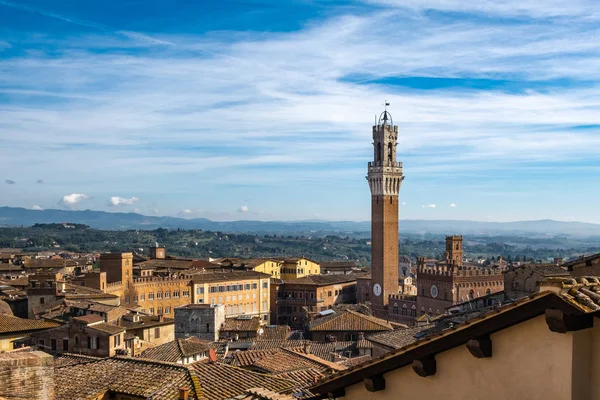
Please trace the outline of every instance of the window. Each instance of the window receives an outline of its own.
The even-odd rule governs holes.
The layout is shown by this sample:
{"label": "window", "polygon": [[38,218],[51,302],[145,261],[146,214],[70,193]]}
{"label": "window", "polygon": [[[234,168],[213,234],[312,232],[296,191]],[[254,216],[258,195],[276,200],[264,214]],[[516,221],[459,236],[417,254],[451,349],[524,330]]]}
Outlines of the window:
{"label": "window", "polygon": [[77,336],[75,336],[75,346],[79,346],[79,337]]}
{"label": "window", "polygon": [[217,292],[217,288],[215,287],[210,287],[209,290],[210,293],[214,293]]}
{"label": "window", "polygon": [[68,352],[69,348],[69,340],[67,339],[63,339],[63,351],[64,351]]}
{"label": "window", "polygon": [[209,333],[210,331],[210,323],[206,323],[206,332]]}
{"label": "window", "polygon": [[40,297],[39,302],[40,304],[44,304],[45,302],[45,301],[44,297]]}
{"label": "window", "polygon": [[169,299],[171,297],[171,293],[168,291],[164,293],[164,297],[167,299]]}
{"label": "window", "polygon": [[332,291],[330,291],[332,290],[328,291],[328,297],[331,297],[332,295]]}
{"label": "window", "polygon": [[154,308],[149,308],[149,313],[152,315],[154,315]]}
{"label": "window", "polygon": [[491,289],[489,288],[487,289],[486,290],[486,295],[490,295],[491,293]]}
{"label": "window", "polygon": [[137,303],[138,301],[138,295],[134,295],[134,303]]}
{"label": "window", "polygon": [[218,292],[224,292],[225,290],[224,286],[219,286],[218,288]]}
{"label": "window", "polygon": [[95,337],[96,347],[96,349],[100,349],[101,348],[100,343],[100,337]]}
{"label": "window", "polygon": [[145,294],[140,294],[140,301],[145,301]]}
{"label": "window", "polygon": [[163,313],[163,307],[158,307],[157,309],[157,313],[158,315],[162,315]]}
{"label": "window", "polygon": [[197,294],[204,294],[204,287],[198,287],[197,290]]}
{"label": "window", "polygon": [[183,293],[183,297],[189,297],[190,293],[190,291],[188,290],[184,290]]}
{"label": "window", "polygon": [[250,290],[250,284],[245,284],[245,290]]}
{"label": "window", "polygon": [[225,291],[227,292],[231,291],[231,287],[232,286],[228,285],[225,287]]}
{"label": "window", "polygon": [[167,307],[165,307],[165,314],[171,314],[171,307],[169,306]]}
{"label": "window", "polygon": [[89,337],[88,335],[88,349],[92,349],[92,337]]}
{"label": "window", "polygon": [[149,293],[148,296],[148,300],[154,300],[154,293]]}
{"label": "window", "polygon": [[263,310],[266,310],[268,308],[267,305],[267,301],[263,301]]}
{"label": "window", "polygon": [[173,298],[179,298],[180,296],[180,292],[178,291],[173,291]]}
{"label": "window", "polygon": [[155,328],[154,331],[154,337],[156,338],[160,338],[160,328]]}
{"label": "window", "polygon": [[393,306],[393,312],[394,314],[398,314],[399,312],[398,304],[396,303],[394,303]]}
{"label": "window", "polygon": [[38,345],[40,348],[44,348],[45,346],[45,340],[41,339],[39,340],[38,341]]}
{"label": "window", "polygon": [[267,283],[266,281],[262,283],[262,288],[264,289],[268,288],[268,281]]}
{"label": "window", "polygon": [[470,290],[468,295],[469,299],[470,300],[474,299],[474,291],[472,290]]}
{"label": "window", "polygon": [[157,299],[162,299],[163,295],[163,293],[161,292],[157,292]]}
{"label": "window", "polygon": [[130,297],[128,296],[126,296],[125,301],[126,304],[129,304],[130,302]]}
{"label": "window", "polygon": [[258,288],[258,284],[256,283],[252,283],[252,289],[257,289]]}
{"label": "window", "polygon": [[51,350],[55,351],[57,350],[57,346],[56,339],[51,339]]}
{"label": "window", "polygon": [[118,333],[118,335],[115,335],[113,341],[114,347],[116,347],[120,346],[121,342],[121,337]]}
{"label": "window", "polygon": [[126,289],[129,289],[129,281],[127,281],[126,284]]}
{"label": "window", "polygon": [[200,304],[204,302],[205,301],[201,298],[200,297],[197,301],[198,304]]}

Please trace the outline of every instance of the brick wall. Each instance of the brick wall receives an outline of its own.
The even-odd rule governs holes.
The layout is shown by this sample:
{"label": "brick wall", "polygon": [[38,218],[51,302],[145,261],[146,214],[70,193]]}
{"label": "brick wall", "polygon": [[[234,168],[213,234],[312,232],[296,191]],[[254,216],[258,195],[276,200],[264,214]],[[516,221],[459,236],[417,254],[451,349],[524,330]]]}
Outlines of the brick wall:
{"label": "brick wall", "polygon": [[0,397],[12,398],[35,399],[54,400],[54,364],[52,356],[43,352],[38,351],[27,352],[0,353]]}

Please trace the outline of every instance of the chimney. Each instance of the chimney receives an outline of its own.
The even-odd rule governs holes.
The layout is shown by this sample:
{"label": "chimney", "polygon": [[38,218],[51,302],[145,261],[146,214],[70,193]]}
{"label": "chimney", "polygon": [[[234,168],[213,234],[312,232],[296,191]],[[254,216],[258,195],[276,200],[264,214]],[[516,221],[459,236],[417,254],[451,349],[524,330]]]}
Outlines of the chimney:
{"label": "chimney", "polygon": [[307,354],[311,354],[311,342],[308,340],[307,339],[304,343],[304,352]]}
{"label": "chimney", "polygon": [[189,392],[190,390],[188,386],[179,388],[179,400],[188,400],[189,396]]}

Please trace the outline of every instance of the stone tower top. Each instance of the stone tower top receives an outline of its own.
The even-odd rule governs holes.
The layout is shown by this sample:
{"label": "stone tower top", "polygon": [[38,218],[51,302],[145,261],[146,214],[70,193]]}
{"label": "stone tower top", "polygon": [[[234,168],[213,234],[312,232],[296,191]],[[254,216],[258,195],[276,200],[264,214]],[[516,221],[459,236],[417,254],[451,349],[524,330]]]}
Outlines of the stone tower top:
{"label": "stone tower top", "polygon": [[[402,171],[402,163],[397,161],[397,152],[398,126],[393,125],[392,115],[385,109],[381,114],[372,129],[373,139],[373,161],[368,163],[368,180],[372,195],[398,195],[403,178]],[[390,104],[386,102],[386,107]]]}

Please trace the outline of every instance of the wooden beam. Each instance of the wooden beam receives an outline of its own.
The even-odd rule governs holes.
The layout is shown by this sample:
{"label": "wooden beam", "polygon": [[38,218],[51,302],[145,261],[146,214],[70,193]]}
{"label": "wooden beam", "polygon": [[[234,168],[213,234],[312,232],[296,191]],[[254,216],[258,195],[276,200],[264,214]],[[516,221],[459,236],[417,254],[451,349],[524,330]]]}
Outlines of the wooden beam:
{"label": "wooden beam", "polygon": [[413,370],[421,377],[425,377],[435,375],[436,371],[436,361],[434,355],[428,357],[417,360],[413,360],[412,365]]}
{"label": "wooden beam", "polygon": [[467,348],[472,355],[477,358],[492,358],[492,342],[489,336],[490,335],[486,335],[478,338],[469,340],[467,343]]}
{"label": "wooden beam", "polygon": [[568,314],[560,310],[552,309],[547,309],[545,312],[545,319],[550,331],[558,333],[565,333],[594,327],[593,326],[593,314]]}
{"label": "wooden beam", "polygon": [[371,376],[364,379],[364,383],[367,390],[371,392],[375,392],[380,391],[385,389],[385,378],[381,375],[373,375],[375,376]]}
{"label": "wooden beam", "polygon": [[333,399],[346,396],[345,395],[345,388],[340,388],[328,393],[328,398]]}

